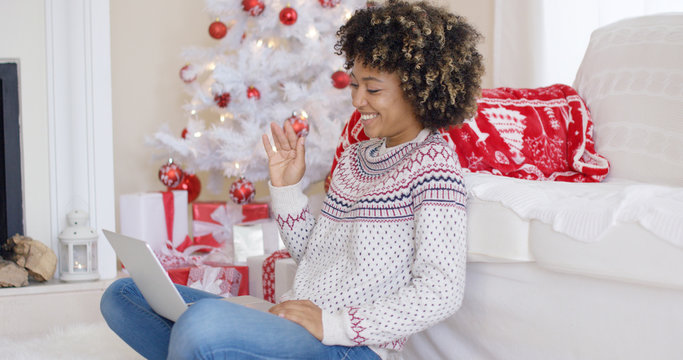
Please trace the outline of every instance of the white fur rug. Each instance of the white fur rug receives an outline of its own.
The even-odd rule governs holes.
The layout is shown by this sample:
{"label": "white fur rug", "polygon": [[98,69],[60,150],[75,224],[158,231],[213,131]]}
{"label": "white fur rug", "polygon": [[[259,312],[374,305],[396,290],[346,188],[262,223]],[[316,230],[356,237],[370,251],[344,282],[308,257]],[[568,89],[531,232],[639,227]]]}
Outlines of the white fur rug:
{"label": "white fur rug", "polygon": [[103,323],[76,325],[60,328],[56,328],[43,335],[22,339],[14,339],[0,338],[0,360],[34,360],[57,359],[82,360],[91,359],[112,360],[129,359],[133,360],[144,359],[126,344]]}

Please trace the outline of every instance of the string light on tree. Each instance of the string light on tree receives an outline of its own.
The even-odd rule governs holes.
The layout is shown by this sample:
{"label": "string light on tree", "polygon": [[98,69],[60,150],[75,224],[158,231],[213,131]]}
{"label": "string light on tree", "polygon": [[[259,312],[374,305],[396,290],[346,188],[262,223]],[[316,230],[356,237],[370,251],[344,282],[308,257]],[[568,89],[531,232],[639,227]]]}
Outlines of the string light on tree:
{"label": "string light on tree", "polygon": [[217,39],[222,39],[227,33],[228,29],[226,25],[218,19],[217,19],[212,23],[210,24],[209,29],[209,33],[212,38]]}
{"label": "string light on tree", "polygon": [[288,6],[281,10],[279,14],[279,17],[280,21],[283,25],[290,26],[296,23],[298,16],[296,10],[288,5]]}

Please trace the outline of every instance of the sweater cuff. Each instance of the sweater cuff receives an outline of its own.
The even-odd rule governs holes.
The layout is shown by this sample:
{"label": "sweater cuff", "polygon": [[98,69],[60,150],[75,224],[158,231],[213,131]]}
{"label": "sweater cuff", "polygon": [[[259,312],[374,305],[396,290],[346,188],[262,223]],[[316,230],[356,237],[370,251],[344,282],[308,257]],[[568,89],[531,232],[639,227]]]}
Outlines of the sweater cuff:
{"label": "sweater cuff", "polygon": [[274,213],[279,214],[297,214],[307,207],[308,199],[301,189],[301,181],[293,185],[278,187],[273,186],[269,180],[268,184],[271,197],[271,205]]}
{"label": "sweater cuff", "polygon": [[333,345],[354,346],[359,345],[349,338],[346,331],[347,327],[346,320],[346,315],[345,308],[335,313],[328,313],[327,311],[323,311],[322,315],[323,329],[323,336],[322,343],[325,345]]}

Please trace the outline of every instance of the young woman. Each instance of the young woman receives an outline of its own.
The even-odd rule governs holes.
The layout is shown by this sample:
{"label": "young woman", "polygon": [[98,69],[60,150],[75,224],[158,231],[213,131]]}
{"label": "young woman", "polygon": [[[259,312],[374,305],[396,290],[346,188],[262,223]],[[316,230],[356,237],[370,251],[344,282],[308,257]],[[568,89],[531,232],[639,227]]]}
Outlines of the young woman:
{"label": "young woman", "polygon": [[344,55],[351,75],[351,97],[367,136],[373,139],[349,146],[339,160],[320,216],[316,220],[307,210],[307,199],[298,185],[305,171],[305,139],[297,137],[288,122],[282,127],[272,124],[273,145],[264,134],[263,143],[269,158],[271,205],[287,247],[298,266],[293,288],[268,314],[219,300],[214,295],[179,286],[179,290],[188,302],[195,302],[175,324],[152,312],[131,280],[117,280],[102,298],[102,311],[112,329],[141,354],[149,358],[190,359],[194,358],[323,359],[371,359],[400,357],[400,351],[408,337],[447,318],[459,308],[464,292],[466,252],[466,194],[456,154],[435,129],[458,124],[474,113],[483,68],[481,56],[475,48],[480,35],[460,17],[425,3],[390,2],[358,11],[338,30],[337,52]]}

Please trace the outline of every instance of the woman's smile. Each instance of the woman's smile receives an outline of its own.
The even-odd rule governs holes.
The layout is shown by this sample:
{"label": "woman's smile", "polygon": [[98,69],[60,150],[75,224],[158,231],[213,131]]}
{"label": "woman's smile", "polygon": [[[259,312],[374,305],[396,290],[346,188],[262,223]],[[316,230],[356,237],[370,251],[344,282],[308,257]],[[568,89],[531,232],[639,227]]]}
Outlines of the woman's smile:
{"label": "woman's smile", "polygon": [[356,61],[351,72],[351,89],[352,103],[361,114],[360,121],[367,136],[373,138],[385,138],[387,148],[413,140],[424,127],[418,120],[411,104],[404,95],[398,75],[394,72],[384,72],[365,65],[360,61]]}

